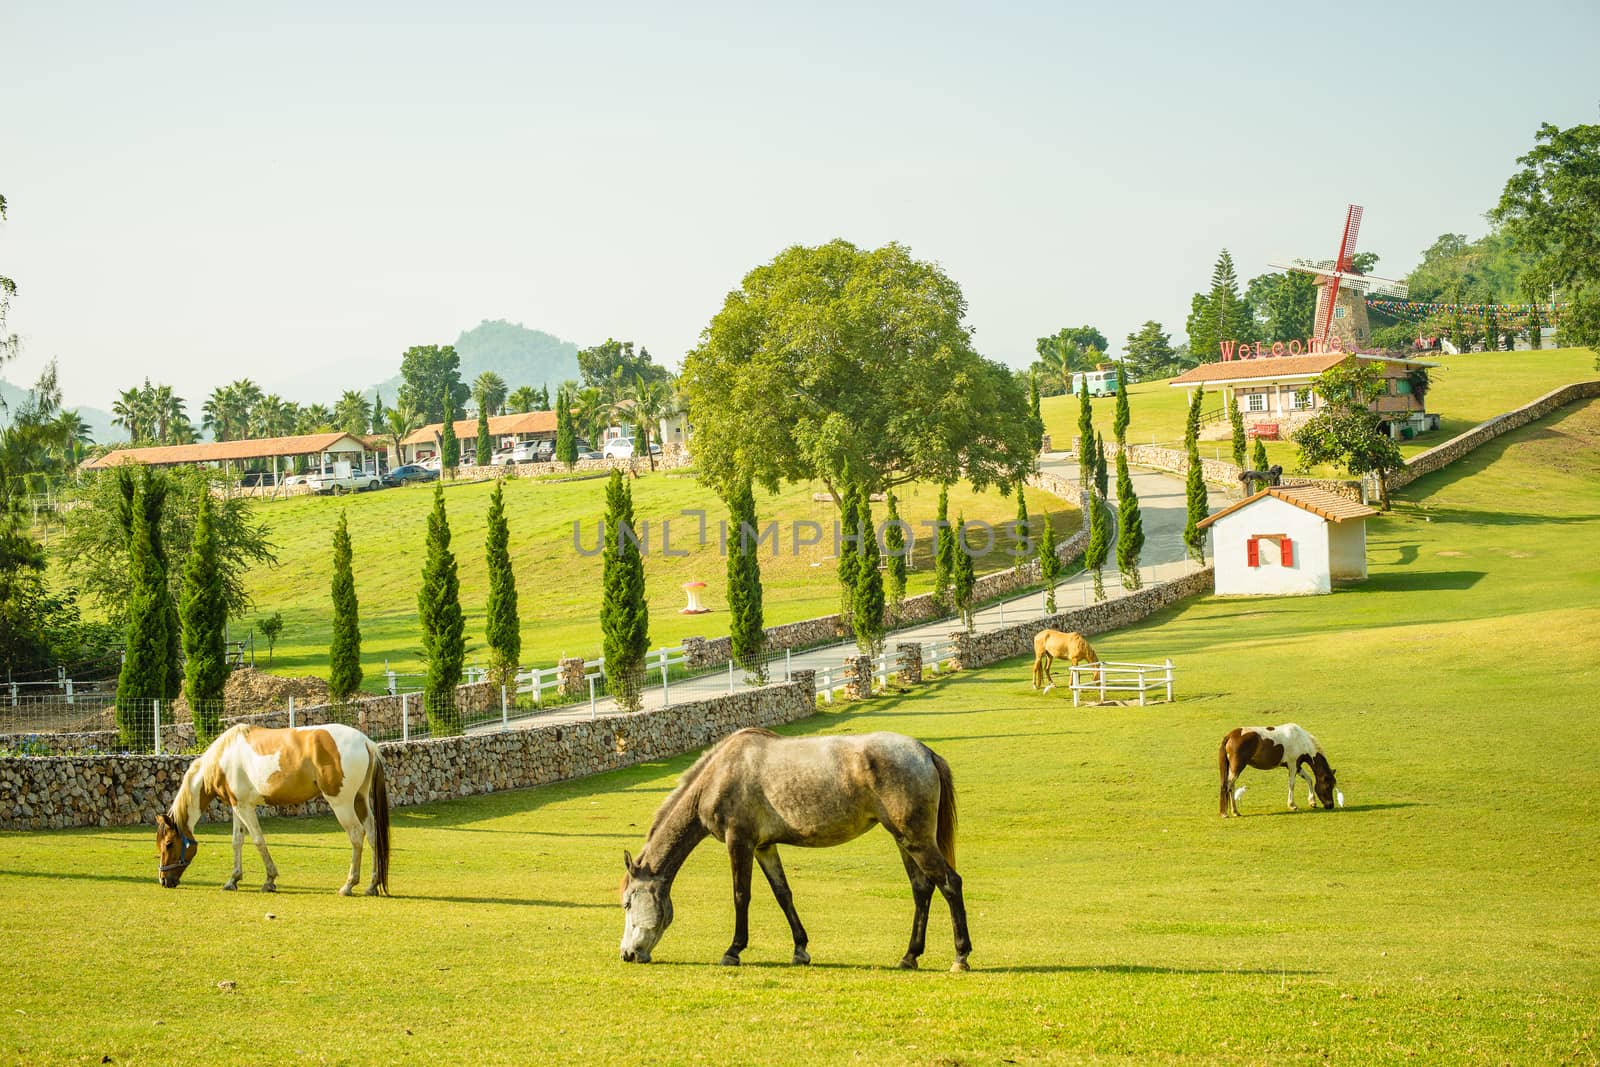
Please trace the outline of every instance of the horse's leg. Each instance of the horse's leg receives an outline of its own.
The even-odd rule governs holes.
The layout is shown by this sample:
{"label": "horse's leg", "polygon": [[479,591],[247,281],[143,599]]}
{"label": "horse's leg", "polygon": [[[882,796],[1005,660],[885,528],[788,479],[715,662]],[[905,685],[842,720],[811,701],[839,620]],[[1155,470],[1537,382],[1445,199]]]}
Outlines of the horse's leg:
{"label": "horse's leg", "polygon": [[935,888],[933,882],[912,857],[901,840],[897,838],[902,860],[911,883],[914,901],[914,916],[911,936],[907,951],[899,965],[903,969],[915,969],[918,964],[918,959],[925,949],[926,928],[931,900]]}
{"label": "horse's leg", "polygon": [[792,962],[797,965],[809,964],[812,960],[807,951],[808,937],[794,906],[792,896],[776,846],[770,846],[755,851],[755,857],[768,881],[778,903],[790,925],[794,943],[794,954]]}
{"label": "horse's leg", "polygon": [[1052,668],[1053,656],[1047,649],[1043,654],[1042,659],[1042,663],[1045,682],[1044,692],[1049,692],[1054,686]]}
{"label": "horse's leg", "polygon": [[244,827],[235,810],[232,822],[232,843],[234,864],[231,876],[221,889],[229,891],[236,890],[239,881],[242,876],[242,849],[245,832]]}
{"label": "horse's leg", "polygon": [[961,878],[945,860],[937,847],[930,841],[922,844],[907,843],[907,850],[917,865],[939,890],[949,906],[953,925],[956,956],[951,969],[958,972],[970,970],[967,959],[972,947],[968,931]]}
{"label": "horse's leg", "polygon": [[734,940],[720,962],[727,966],[739,966],[740,955],[748,943],[748,917],[753,859],[753,849],[747,844],[730,835],[728,841],[728,846],[732,868],[734,886],[735,926]]}
{"label": "horse's leg", "polygon": [[352,849],[351,866],[345,883],[338,891],[339,895],[350,896],[355,885],[359,882],[365,829],[361,820],[357,817],[352,804],[333,805],[335,815],[347,833]]}
{"label": "horse's leg", "polygon": [[278,870],[270,855],[262,832],[260,828],[256,808],[252,805],[235,806],[233,810],[235,819],[242,821],[258,851],[266,868],[266,879],[262,887],[263,892],[275,892]]}
{"label": "horse's leg", "polygon": [[1294,790],[1296,783],[1297,770],[1290,767],[1288,785],[1288,808],[1291,810],[1298,810],[1294,798]]}

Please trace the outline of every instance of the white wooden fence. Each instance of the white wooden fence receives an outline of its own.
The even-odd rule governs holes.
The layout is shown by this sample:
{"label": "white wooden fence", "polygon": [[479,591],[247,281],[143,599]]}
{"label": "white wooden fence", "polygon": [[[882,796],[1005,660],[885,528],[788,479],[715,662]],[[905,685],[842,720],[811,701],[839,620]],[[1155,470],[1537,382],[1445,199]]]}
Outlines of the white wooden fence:
{"label": "white wooden fence", "polygon": [[1081,694],[1098,694],[1098,702],[1105,702],[1109,694],[1113,694],[1113,699],[1122,699],[1114,694],[1137,693],[1139,706],[1147,705],[1146,693],[1164,691],[1167,703],[1173,700],[1174,665],[1170,658],[1162,664],[1148,664],[1107,661],[1070,666],[1070,687],[1072,691],[1074,708],[1080,705]]}

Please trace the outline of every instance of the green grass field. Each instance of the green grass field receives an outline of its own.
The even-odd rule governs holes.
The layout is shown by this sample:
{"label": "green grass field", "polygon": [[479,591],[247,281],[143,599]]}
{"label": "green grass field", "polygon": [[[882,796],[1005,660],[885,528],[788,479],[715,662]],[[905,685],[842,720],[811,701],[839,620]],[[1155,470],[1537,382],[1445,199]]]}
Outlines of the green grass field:
{"label": "green grass field", "polygon": [[[732,930],[726,857],[709,841],[689,861],[674,893],[676,922],[647,968],[619,963],[621,850],[639,846],[652,813],[693,755],[561,785],[396,811],[392,900],[337,899],[348,848],[330,819],[267,821],[282,893],[219,893],[229,863],[226,824],[201,824],[202,849],[181,890],[158,889],[149,827],[0,835],[0,932],[9,948],[0,1059],[29,1063],[705,1062],[927,1064],[1036,1062],[1349,1063],[1595,1063],[1600,1002],[1600,927],[1593,901],[1600,875],[1600,767],[1592,710],[1600,636],[1600,402],[1527,426],[1414,485],[1369,529],[1371,580],[1328,597],[1194,601],[1095,641],[1106,658],[1178,662],[1180,702],[1170,706],[1073,709],[1066,695],[1033,693],[1023,659],[822,714],[789,728],[796,733],[896,730],[922,738],[951,761],[962,805],[959,850],[975,945],[972,974],[949,975],[949,920],[936,900],[923,972],[894,971],[909,929],[910,895],[891,841],[879,831],[841,848],[784,854],[816,965],[791,969],[786,924],[758,878],[744,968],[716,966]],[[1283,811],[1283,772],[1246,772],[1242,820],[1217,818],[1216,744],[1231,726],[1288,721],[1311,728],[1331,755],[1349,806],[1341,813]],[[259,884],[260,862],[246,851],[246,883]]]}
{"label": "green grass field", "polygon": [[[1560,386],[1600,376],[1595,369],[1596,354],[1591,349],[1569,348],[1522,352],[1472,353],[1455,356],[1432,354],[1425,358],[1441,365],[1432,370],[1426,409],[1441,415],[1441,430],[1399,444],[1402,454],[1409,456],[1435,446],[1484,420],[1524,404]],[[1128,441],[1177,447],[1182,445],[1187,408],[1184,389],[1169,387],[1169,378],[1129,386],[1131,418]],[[1077,397],[1058,396],[1041,400],[1041,411],[1056,448],[1066,449],[1077,432]],[[1095,427],[1105,438],[1111,439],[1115,398],[1098,398],[1093,401]],[[1290,440],[1266,443],[1270,461],[1296,470],[1297,449]],[[1202,455],[1232,458],[1229,440],[1201,442]],[[1340,476],[1344,473],[1325,466],[1314,471],[1321,476]],[[1208,410],[1219,404],[1214,397],[1205,404]]]}
{"label": "green grass field", "polygon": [[[247,583],[262,615],[281,609],[286,624],[271,661],[275,673],[326,675],[331,623],[328,593],[333,523],[341,507],[349,513],[368,688],[378,687],[385,662],[402,673],[423,670],[416,607],[433,487],[413,486],[344,498],[304,497],[262,504],[258,512],[270,526],[280,565],[253,570]],[[581,543],[593,552],[604,507],[605,479],[559,482],[513,479],[506,483],[506,507],[519,594],[524,664],[553,665],[561,655],[600,655],[599,598],[601,559],[574,548],[574,523],[580,524]],[[727,517],[724,504],[686,472],[645,475],[632,483],[636,521],[647,524],[650,541],[646,569],[653,647],[670,646],[691,635],[714,637],[727,633],[725,560],[720,553],[718,523]],[[757,509],[763,523],[778,520],[782,541],[776,558],[763,548],[762,575],[768,626],[838,611],[832,536],[837,509],[811,498],[823,485],[787,485],[775,496],[758,491]],[[446,498],[471,646],[482,652],[488,582],[483,543],[491,482],[448,485]],[[897,491],[901,515],[918,535],[910,593],[932,589],[932,543],[918,524],[936,513],[937,489],[919,485]],[[958,486],[951,489],[950,514],[1000,524],[1015,519],[1015,498]],[[1076,531],[1082,516],[1053,496],[1028,489],[1030,515],[1051,511],[1060,537]],[[703,600],[713,613],[694,617],[677,614],[686,601],[680,585],[689,579],[708,582]],[[979,573],[1011,566],[1009,536],[976,561]],[[796,522],[823,526],[822,543],[795,551]],[[707,544],[699,545],[700,520],[684,510],[705,511]],[[662,520],[670,521],[671,557],[662,552]],[[266,666],[266,643],[257,635],[257,666]],[[885,506],[877,504],[873,516],[881,522]],[[799,530],[802,543],[816,534]]]}

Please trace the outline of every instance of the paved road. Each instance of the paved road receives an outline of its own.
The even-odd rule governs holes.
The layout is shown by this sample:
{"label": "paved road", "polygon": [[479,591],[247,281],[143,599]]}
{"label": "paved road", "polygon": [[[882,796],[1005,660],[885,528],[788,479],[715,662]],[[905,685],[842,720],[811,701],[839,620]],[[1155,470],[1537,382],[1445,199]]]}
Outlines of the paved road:
{"label": "paved road", "polygon": [[[1135,468],[1131,471],[1146,538],[1141,557],[1141,575],[1145,585],[1178,577],[1196,568],[1187,558],[1182,536],[1187,517],[1185,484],[1181,478],[1167,473]],[[981,633],[1045,614],[1043,592],[1032,592],[992,604],[975,613],[974,626]],[[854,642],[842,642],[791,654],[786,661],[790,670],[808,669],[818,672],[819,692],[829,671],[838,682],[846,658],[857,654]],[[571,706],[512,721],[513,729],[581,720],[615,713],[615,702],[606,697],[591,705]],[[894,631],[886,637],[886,647],[892,651],[895,644],[945,642],[959,626],[952,618]],[[727,676],[721,673],[670,685],[669,694],[673,703],[730,691]],[[1057,610],[1067,610],[1092,603],[1092,577],[1080,570],[1057,586]],[[1076,483],[1079,467],[1064,453],[1050,453],[1041,460],[1041,468]],[[1113,556],[1103,573],[1104,592],[1111,600],[1125,595]],[[664,705],[659,685],[646,693],[646,709]],[[1226,498],[1213,489],[1209,498],[1213,512],[1226,504]],[[773,664],[773,676],[783,678],[786,659],[780,655]],[[469,732],[491,732],[502,728],[498,722],[473,728]],[[733,678],[734,689],[742,684],[742,677]]]}

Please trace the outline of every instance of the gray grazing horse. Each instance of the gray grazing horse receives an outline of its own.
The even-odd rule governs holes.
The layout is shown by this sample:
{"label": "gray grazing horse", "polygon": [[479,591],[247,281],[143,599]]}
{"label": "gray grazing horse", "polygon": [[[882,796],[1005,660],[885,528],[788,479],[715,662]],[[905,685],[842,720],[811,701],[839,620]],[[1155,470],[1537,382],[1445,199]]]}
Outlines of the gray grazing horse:
{"label": "gray grazing horse", "polygon": [[915,912],[909,947],[899,966],[912,970],[924,949],[929,906],[935,887],[944,895],[952,916],[956,957],[951,970],[967,971],[970,946],[960,877],[954,869],[955,795],[949,764],[917,740],[893,733],[785,739],[765,729],[740,729],[700,758],[659,808],[637,862],[625,851],[626,877],[621,888],[626,927],[620,945],[623,961],[647,962],[674,917],[670,895],[673,880],[693,849],[710,834],[727,845],[734,875],[735,934],[721,963],[734,966],[747,944],[752,860],[759,863],[793,931],[794,964],[809,964],[808,937],[797,914],[776,847],[783,844],[818,848],[846,843],[880,823],[896,841],[912,885]]}

